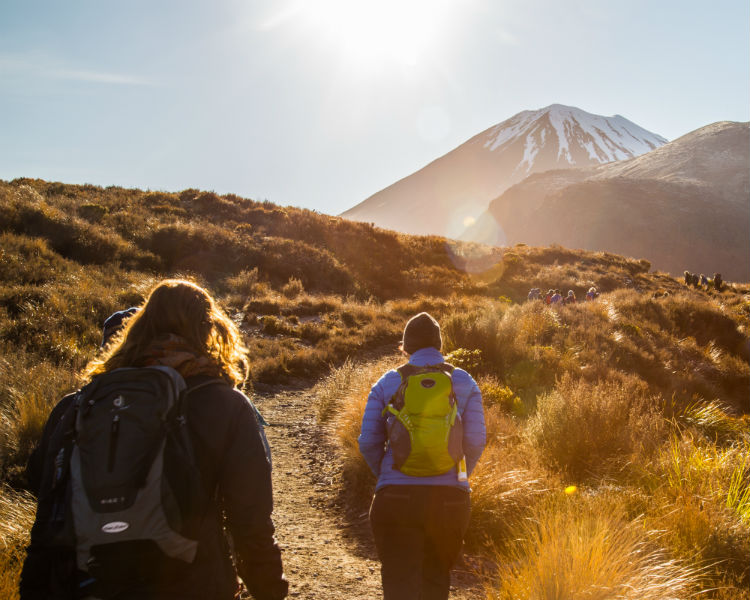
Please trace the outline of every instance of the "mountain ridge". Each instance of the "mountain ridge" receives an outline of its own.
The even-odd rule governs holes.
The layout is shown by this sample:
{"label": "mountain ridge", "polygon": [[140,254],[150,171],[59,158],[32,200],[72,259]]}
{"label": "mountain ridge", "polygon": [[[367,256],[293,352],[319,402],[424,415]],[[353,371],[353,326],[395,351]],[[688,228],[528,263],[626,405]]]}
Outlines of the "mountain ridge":
{"label": "mountain ridge", "polygon": [[[605,117],[560,104],[553,104],[541,109],[522,112],[477,134],[453,150],[436,159],[421,169],[385,188],[342,214],[346,218],[371,222],[383,227],[408,233],[444,235],[448,237],[458,237],[470,222],[483,212],[491,200],[532,173],[554,169],[601,164],[606,161],[632,157],[666,143],[665,139],[644,129],[619,115]],[[419,214],[419,219],[403,219],[404,211]]]}
{"label": "mountain ridge", "polygon": [[627,160],[594,167],[553,171],[533,175],[507,190],[490,203],[488,211],[461,238],[497,245],[520,243],[539,244],[559,243],[565,246],[643,256],[649,259],[655,267],[677,275],[685,270],[723,273],[726,278],[743,279],[750,277],[750,175],[746,166],[750,163],[750,124],[724,121],[707,125],[647,154]]}

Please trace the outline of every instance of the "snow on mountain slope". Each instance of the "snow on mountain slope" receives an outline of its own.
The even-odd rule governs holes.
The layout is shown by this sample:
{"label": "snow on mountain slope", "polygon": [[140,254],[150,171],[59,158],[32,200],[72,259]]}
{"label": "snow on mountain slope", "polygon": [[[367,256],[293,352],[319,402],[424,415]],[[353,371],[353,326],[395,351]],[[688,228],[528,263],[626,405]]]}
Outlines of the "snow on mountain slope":
{"label": "snow on mountain slope", "polygon": [[[555,104],[542,109],[522,112],[480,133],[458,147],[409,176],[380,191],[343,214],[347,218],[371,222],[385,228],[420,234],[433,234],[456,237],[487,208],[490,201],[531,174],[549,170],[596,165],[637,156],[663,145],[667,140],[642,128],[621,116],[606,117],[592,114],[574,107]],[[409,219],[407,215],[420,215]]]}
{"label": "snow on mountain slope", "polygon": [[607,117],[592,114],[574,107],[555,104],[539,110],[523,112],[488,130],[484,147],[493,152],[523,137],[524,141],[524,158],[518,167],[525,165],[527,174],[533,169],[534,158],[553,133],[558,143],[557,159],[573,166],[581,166],[574,156],[580,154],[571,147],[585,148],[589,160],[585,164],[609,162],[631,158],[650,151],[666,143],[667,139],[648,131],[619,115]]}

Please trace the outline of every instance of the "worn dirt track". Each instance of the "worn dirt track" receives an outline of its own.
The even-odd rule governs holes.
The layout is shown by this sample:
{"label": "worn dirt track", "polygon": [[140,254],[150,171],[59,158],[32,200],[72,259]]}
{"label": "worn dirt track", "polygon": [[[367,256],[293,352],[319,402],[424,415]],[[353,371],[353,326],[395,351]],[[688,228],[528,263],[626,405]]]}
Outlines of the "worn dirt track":
{"label": "worn dirt track", "polygon": [[[340,489],[340,467],[336,464],[335,455],[327,443],[325,434],[316,424],[314,399],[308,390],[283,392],[254,396],[255,402],[270,425],[266,430],[272,453],[275,509],[274,514],[278,540],[282,549],[285,571],[290,582],[290,598],[309,600],[381,599],[379,564],[371,541],[366,515],[362,515],[353,523],[345,520],[337,503]],[[477,600],[483,597],[478,581],[465,567],[459,566],[454,572],[451,599]]]}

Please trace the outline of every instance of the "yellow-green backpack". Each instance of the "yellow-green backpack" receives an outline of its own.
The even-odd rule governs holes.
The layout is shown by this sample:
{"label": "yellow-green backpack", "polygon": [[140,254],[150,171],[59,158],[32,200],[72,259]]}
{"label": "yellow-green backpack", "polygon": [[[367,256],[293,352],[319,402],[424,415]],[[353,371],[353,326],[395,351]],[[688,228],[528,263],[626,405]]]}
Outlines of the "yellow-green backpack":
{"label": "yellow-green backpack", "polygon": [[411,476],[432,476],[442,474],[454,469],[463,456],[462,443],[463,429],[456,398],[453,390],[452,375],[455,367],[446,363],[437,365],[421,366],[407,364],[396,369],[403,381],[382,413],[387,419],[388,441],[393,454],[393,468]]}

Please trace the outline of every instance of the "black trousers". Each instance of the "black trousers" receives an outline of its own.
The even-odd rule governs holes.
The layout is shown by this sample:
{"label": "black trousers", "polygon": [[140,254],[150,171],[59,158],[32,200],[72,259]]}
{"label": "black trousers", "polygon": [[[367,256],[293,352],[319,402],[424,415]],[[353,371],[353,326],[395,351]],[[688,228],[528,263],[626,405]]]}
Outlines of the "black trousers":
{"label": "black trousers", "polygon": [[422,485],[392,485],[380,489],[374,496],[370,511],[370,521],[380,562],[384,600],[444,600],[448,598],[450,586],[450,569],[459,557],[470,516],[470,499],[468,491],[455,487]]}

